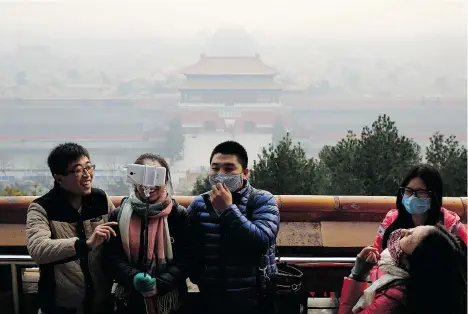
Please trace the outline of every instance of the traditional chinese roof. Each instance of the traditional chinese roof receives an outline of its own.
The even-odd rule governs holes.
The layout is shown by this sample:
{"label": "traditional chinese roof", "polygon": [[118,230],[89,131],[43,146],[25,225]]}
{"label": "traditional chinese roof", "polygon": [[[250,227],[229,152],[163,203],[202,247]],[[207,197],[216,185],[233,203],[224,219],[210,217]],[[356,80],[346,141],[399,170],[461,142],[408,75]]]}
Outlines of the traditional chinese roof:
{"label": "traditional chinese roof", "polygon": [[199,61],[194,65],[187,67],[181,72],[186,75],[272,75],[276,75],[277,71],[273,68],[263,63],[257,55],[249,57],[210,57],[202,55]]}
{"label": "traditional chinese roof", "polygon": [[282,90],[282,86],[274,81],[264,80],[260,81],[252,80],[254,81],[244,80],[235,80],[231,81],[225,80],[188,80],[178,88],[181,90]]}

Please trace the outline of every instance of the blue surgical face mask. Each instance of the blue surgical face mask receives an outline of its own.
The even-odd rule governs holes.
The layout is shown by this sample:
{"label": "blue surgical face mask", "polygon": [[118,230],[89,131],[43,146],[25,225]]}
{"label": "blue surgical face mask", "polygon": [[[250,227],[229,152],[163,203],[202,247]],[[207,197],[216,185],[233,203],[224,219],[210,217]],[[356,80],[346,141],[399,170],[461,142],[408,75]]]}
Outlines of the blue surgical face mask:
{"label": "blue surgical face mask", "polygon": [[415,196],[414,195],[410,196],[404,195],[402,201],[402,202],[408,213],[413,214],[419,215],[424,213],[428,211],[430,209],[431,205],[431,200],[430,198],[426,199],[422,199]]}

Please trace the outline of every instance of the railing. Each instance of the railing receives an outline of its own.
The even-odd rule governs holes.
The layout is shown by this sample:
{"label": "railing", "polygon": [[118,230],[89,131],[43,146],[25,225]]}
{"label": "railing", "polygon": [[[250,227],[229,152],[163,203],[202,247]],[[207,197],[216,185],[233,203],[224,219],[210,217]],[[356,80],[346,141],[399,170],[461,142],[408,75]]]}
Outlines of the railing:
{"label": "railing", "polygon": [[[282,223],[292,223],[292,234],[283,234],[283,238],[287,238],[300,230],[301,235],[310,231],[304,238],[316,236],[312,231],[305,229],[297,229],[295,222],[304,223],[309,227],[308,222],[319,226],[318,237],[322,242],[317,244],[300,239],[295,243],[282,243],[281,234],[278,238],[280,249],[288,246],[299,247],[304,249],[300,255],[313,255],[309,252],[313,246],[335,247],[341,250],[345,247],[360,247],[371,244],[377,228],[373,223],[379,223],[389,210],[395,208],[395,197],[341,196],[304,196],[281,195],[276,197],[280,211]],[[354,262],[354,257],[282,257],[281,261],[297,265],[304,271],[306,291],[338,291],[336,290],[315,290],[320,288],[329,289],[339,288],[337,282],[348,273]],[[3,245],[12,246],[25,246],[24,229],[27,207],[37,197],[0,197],[0,234],[3,226],[7,232],[2,233]],[[36,266],[29,256],[13,255],[0,255],[0,265],[10,265],[12,276],[13,300],[15,313],[19,313],[19,283],[21,279],[16,268],[27,266]],[[461,218],[462,222],[467,223],[467,205],[468,201],[466,197],[450,197],[443,200],[443,206],[449,210],[456,212]],[[356,222],[359,222],[357,229],[348,229],[345,238],[337,244],[336,238],[343,237],[343,223],[356,226]],[[193,197],[186,196],[176,196],[177,201],[182,205],[188,206]],[[118,207],[123,196],[112,196],[111,201]],[[367,227],[370,234],[364,234],[362,222],[373,222]],[[360,233],[364,238],[356,240],[355,233]],[[323,225],[327,223],[337,225],[332,228]],[[280,233],[287,230],[286,225],[282,225]],[[340,250],[335,255],[342,255]]]}
{"label": "railing", "polygon": [[[22,278],[20,274],[18,274],[18,266],[22,266],[37,267],[30,255],[0,255],[0,265],[10,265],[12,286],[14,313],[16,314],[20,314],[20,288],[22,285]],[[277,262],[285,262],[289,264],[293,264],[301,268],[323,268],[338,267],[351,268],[354,264],[355,258],[339,257],[283,257],[277,258]]]}
{"label": "railing", "polygon": [[[395,208],[395,197],[389,197],[381,196],[377,197],[367,196],[322,196],[300,195],[281,195],[276,196],[281,215],[281,222],[291,222],[306,221],[310,222],[333,221],[342,221],[377,222],[381,221],[387,212],[391,209]],[[23,196],[21,197],[0,197],[0,224],[21,224],[25,222],[26,212],[28,205],[37,197],[29,196]],[[443,206],[448,209],[455,212],[461,217],[462,221],[466,223],[466,216],[468,200],[467,197],[448,197],[443,199]],[[188,206],[193,197],[189,196],[175,196],[176,200],[183,206]],[[112,196],[111,199],[116,206],[119,205],[123,196]]]}
{"label": "railing", "polygon": [[29,266],[34,267],[32,266],[37,266],[29,255],[0,255],[0,265],[10,265],[11,277],[12,288],[13,300],[14,314],[20,314],[19,296],[20,292],[19,290],[21,285],[22,279],[18,272],[18,266]]}

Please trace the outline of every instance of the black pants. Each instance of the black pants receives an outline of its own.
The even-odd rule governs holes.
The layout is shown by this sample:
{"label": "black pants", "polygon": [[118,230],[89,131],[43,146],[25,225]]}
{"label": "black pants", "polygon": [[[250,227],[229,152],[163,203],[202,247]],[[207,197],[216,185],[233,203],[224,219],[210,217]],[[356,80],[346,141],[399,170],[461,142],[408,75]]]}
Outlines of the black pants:
{"label": "black pants", "polygon": [[[77,314],[78,312],[79,311],[75,309],[71,309],[65,308],[57,307],[52,310],[42,310],[42,308],[40,314]],[[110,307],[105,309],[105,311],[101,313],[95,313],[98,314],[113,314],[114,312],[113,307]],[[84,313],[87,314],[89,313]]]}

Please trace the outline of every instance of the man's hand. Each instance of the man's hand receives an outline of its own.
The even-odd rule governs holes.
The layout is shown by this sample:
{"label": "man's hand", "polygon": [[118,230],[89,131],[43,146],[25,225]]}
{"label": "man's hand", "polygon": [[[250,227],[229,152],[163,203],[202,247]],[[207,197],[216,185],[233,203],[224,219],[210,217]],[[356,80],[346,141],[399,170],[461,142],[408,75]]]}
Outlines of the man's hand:
{"label": "man's hand", "polygon": [[228,188],[227,188],[225,184],[217,183],[217,184],[212,186],[212,190],[210,192],[210,200],[213,207],[218,213],[222,213],[223,212],[231,205],[232,205],[232,195]]}
{"label": "man's hand", "polygon": [[93,233],[90,238],[86,241],[87,246],[91,249],[94,249],[100,245],[105,241],[109,240],[111,236],[116,236],[115,232],[112,228],[112,226],[116,226],[119,224],[116,222],[108,222],[98,226],[95,228]]}

